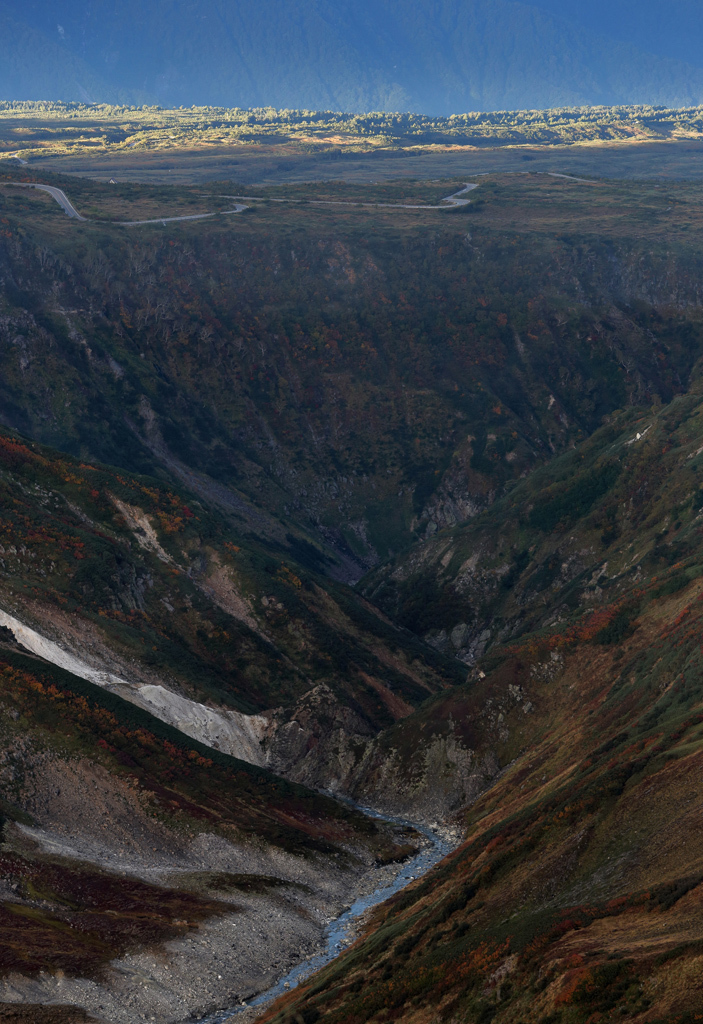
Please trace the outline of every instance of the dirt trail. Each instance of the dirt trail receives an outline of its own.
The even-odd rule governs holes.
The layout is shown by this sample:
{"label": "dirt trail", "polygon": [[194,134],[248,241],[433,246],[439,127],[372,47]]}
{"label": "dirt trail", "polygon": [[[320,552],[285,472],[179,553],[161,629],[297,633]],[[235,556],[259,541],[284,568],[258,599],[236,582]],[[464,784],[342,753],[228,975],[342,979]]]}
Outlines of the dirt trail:
{"label": "dirt trail", "polygon": [[595,185],[601,184],[600,182],[581,178],[557,172],[546,172],[548,176],[559,178],[574,182]]}

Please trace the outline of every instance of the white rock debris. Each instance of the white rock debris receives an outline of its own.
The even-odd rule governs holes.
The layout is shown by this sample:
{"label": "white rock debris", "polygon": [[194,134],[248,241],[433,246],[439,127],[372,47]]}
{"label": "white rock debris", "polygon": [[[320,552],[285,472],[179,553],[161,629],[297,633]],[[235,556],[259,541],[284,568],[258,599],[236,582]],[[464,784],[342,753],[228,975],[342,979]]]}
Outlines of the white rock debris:
{"label": "white rock debris", "polygon": [[21,646],[49,662],[79,677],[116,693],[197,741],[260,767],[266,764],[261,742],[269,723],[265,716],[247,715],[228,709],[215,709],[181,696],[160,685],[134,683],[105,670],[95,668],[4,611],[0,609],[0,625],[9,628]]}

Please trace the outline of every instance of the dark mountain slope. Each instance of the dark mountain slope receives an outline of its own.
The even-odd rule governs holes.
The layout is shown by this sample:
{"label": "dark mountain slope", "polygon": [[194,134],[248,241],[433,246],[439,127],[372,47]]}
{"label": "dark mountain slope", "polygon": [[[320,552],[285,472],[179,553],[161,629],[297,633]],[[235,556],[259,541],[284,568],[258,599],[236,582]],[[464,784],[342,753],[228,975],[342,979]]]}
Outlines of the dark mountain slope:
{"label": "dark mountain slope", "polygon": [[[291,1024],[453,1020],[466,1024],[594,1024],[594,1013],[649,1024],[699,1010],[700,902],[701,619],[703,406],[701,400],[700,194],[694,186],[586,184],[527,175],[483,182],[475,204],[453,214],[263,204],[242,217],[131,233],[113,223],[125,206],[205,203],[192,192],[62,182],[96,223],[72,224],[43,196],[6,187],[2,210],[2,415],[8,423],[73,451],[72,457],[5,429],[0,442],[0,621],[28,645],[36,640],[14,617],[63,646],[0,651],[0,785],[5,798],[2,867],[11,884],[0,891],[6,971],[22,969],[0,992],[76,1000],[75,977],[115,957],[139,957],[123,1000],[113,971],[107,1017],[119,1024],[154,1015],[154,991],[173,1000],[158,1013],[175,1021],[243,992],[241,957],[257,956],[258,899],[268,922],[250,992],[281,969],[271,958],[271,934],[302,954],[352,892],[364,864],[408,851],[344,808],[183,737],[199,715],[260,730],[248,751],[301,779],[429,819],[459,811],[469,830],[467,844],[438,871],[380,911],[355,949],[272,1011]],[[225,918],[226,979],[205,935],[202,986],[188,945],[177,979],[138,949],[216,929]],[[360,562],[415,539],[414,545],[363,583],[387,611],[324,575],[355,553]],[[358,186],[300,187],[294,199],[369,198]],[[50,656],[102,670],[99,689],[46,664]],[[68,978],[41,975],[52,930]],[[181,732],[144,713],[157,695]],[[379,189],[377,199],[416,194],[412,183]],[[233,944],[246,896],[251,917]],[[123,462],[119,469],[101,465],[96,452]]]}
{"label": "dark mountain slope", "polygon": [[[312,690],[323,688],[328,713],[352,716],[359,729],[371,736],[435,692],[462,679],[461,667],[390,623],[347,588],[325,581],[315,570],[292,561],[284,548],[237,534],[222,516],[153,479],[122,476],[119,471],[77,462],[55,452],[5,435],[0,437],[0,601],[3,610],[84,661],[86,670],[109,672],[115,677],[109,688],[148,708],[150,699],[164,702],[166,721],[179,721],[168,713],[169,693],[206,705],[246,726],[245,716],[269,710],[271,719],[257,718],[258,739],[275,745],[277,707],[289,709]],[[256,742],[239,755],[262,765],[265,756]],[[215,736],[183,725],[188,733],[218,747]],[[315,548],[301,544],[301,554],[320,557]],[[197,713],[197,704],[178,714]]]}
{"label": "dark mountain slope", "polygon": [[696,66],[700,66],[703,52],[703,14],[698,0],[668,0],[665,17],[661,5],[640,0],[589,0],[588,4],[580,0],[535,0],[535,5],[561,18],[567,19],[589,31],[606,33],[609,37],[633,44],[648,52],[679,60],[683,59]]}
{"label": "dark mountain slope", "polygon": [[156,102],[171,106],[205,103],[229,106],[266,106],[363,111],[372,109],[448,113],[477,109],[506,109],[604,103],[696,104],[703,98],[703,72],[682,62],[640,51],[629,42],[609,40],[606,27],[592,32],[532,5],[498,0],[473,0],[469,5],[452,0],[385,0],[381,3],[342,4],[336,0],[312,0],[294,9],[278,0],[258,4],[205,2],[194,5],[95,2],[89,6],[73,0],[49,5],[35,1],[19,11],[4,3],[5,17],[20,20],[45,40],[36,55],[26,31],[18,31],[10,19],[3,24],[3,38],[16,40],[16,60],[3,67],[0,90],[6,99],[86,99],[113,102]]}
{"label": "dark mountain slope", "polygon": [[[387,735],[388,748],[400,752],[412,788],[433,735],[453,732],[454,747],[477,759],[492,749],[499,778],[462,816],[468,825],[467,843],[432,874],[380,909],[356,947],[277,1007],[266,1020],[324,1019],[331,1022],[451,1020],[575,1024],[593,1020],[693,1021],[703,1008],[699,989],[688,980],[698,975],[703,914],[702,844],[698,806],[703,751],[700,636],[702,607],[701,472],[703,409],[699,392],[632,422],[619,421],[515,491],[499,520],[488,514],[474,536],[480,560],[490,542],[507,553],[510,536],[526,541],[526,557],[506,598],[543,621],[542,629],[495,647],[476,667],[472,683],[434,702]],[[584,561],[583,572],[569,583],[557,577],[536,587],[547,546],[557,552],[562,574],[576,551]],[[616,462],[618,474],[602,473]]]}
{"label": "dark mountain slope", "polygon": [[[484,180],[465,212],[381,211],[263,203],[239,218],[127,231],[108,223],[72,224],[47,196],[1,188],[0,280],[4,296],[0,325],[0,416],[7,425],[83,459],[120,465],[130,472],[164,473],[231,517],[235,529],[280,545],[294,561],[313,557],[316,570],[348,580],[426,532],[469,518],[496,498],[506,484],[598,427],[604,416],[627,403],[669,398],[684,387],[701,350],[698,232],[703,222],[701,198],[695,186],[610,185],[584,186],[538,174]],[[150,215],[176,201],[205,203],[194,191],[99,185],[57,177],[83,211],[100,218],[148,199]],[[426,186],[304,186],[270,191],[271,198],[376,199],[389,202],[446,195],[457,183]]]}
{"label": "dark mountain slope", "polygon": [[57,35],[55,26],[48,32],[25,21],[16,4],[3,3],[0,7],[0,94],[3,98],[18,95],[78,99],[90,103],[105,85],[100,72],[95,70],[79,56],[68,51]]}
{"label": "dark mountain slope", "polygon": [[[389,613],[443,650],[454,651],[470,665],[487,650],[519,635],[569,620],[576,610],[599,605],[609,593],[625,590],[638,579],[665,571],[672,564],[688,565],[697,555],[701,498],[699,452],[699,402],[696,392],[661,410],[631,411],[628,416],[619,415],[586,442],[537,471],[471,524],[441,533],[393,565],[384,567],[362,583],[365,591]],[[679,574],[676,578],[683,585],[686,577]]]}

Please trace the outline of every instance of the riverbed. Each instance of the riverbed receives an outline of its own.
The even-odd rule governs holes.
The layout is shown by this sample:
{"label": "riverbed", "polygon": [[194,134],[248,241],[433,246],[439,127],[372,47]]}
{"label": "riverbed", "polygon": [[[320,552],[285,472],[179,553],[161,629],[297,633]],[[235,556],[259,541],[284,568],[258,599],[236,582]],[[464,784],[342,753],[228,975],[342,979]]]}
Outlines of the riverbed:
{"label": "riverbed", "polygon": [[418,854],[403,864],[399,872],[391,882],[380,886],[370,893],[359,898],[345,911],[328,925],[323,936],[324,949],[298,964],[271,987],[241,1004],[209,1014],[200,1019],[200,1024],[223,1024],[245,1015],[247,1020],[253,1019],[252,1010],[262,1010],[265,1006],[292,989],[335,959],[356,937],[356,922],[371,908],[383,902],[426,873],[455,848],[461,840],[459,833],[438,826],[430,827],[401,818],[384,815],[366,807],[359,807],[368,816],[402,826],[411,827],[424,836],[426,843]]}

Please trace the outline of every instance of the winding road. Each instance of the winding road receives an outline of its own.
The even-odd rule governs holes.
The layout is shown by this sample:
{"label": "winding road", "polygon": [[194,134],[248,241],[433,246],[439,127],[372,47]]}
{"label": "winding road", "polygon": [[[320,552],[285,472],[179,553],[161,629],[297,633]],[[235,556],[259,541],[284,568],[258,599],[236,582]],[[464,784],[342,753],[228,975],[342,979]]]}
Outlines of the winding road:
{"label": "winding road", "polygon": [[245,205],[238,203],[233,210],[221,211],[210,213],[132,221],[92,221],[80,215],[66,195],[62,190],[56,187],[37,183],[22,183],[14,182],[5,184],[44,191],[51,195],[62,208],[69,218],[86,223],[99,223],[103,225],[132,226],[154,224],[165,224],[176,221],[184,221],[199,220],[224,215],[240,213],[247,209]]}
{"label": "winding road", "polygon": [[74,207],[63,191],[53,186],[30,183],[10,183],[18,187],[22,187],[44,191],[51,195],[64,210],[69,218],[85,221],[86,219],[79,214]]}
{"label": "winding road", "polygon": [[[98,223],[104,226],[111,225],[129,227],[144,225],[165,225],[169,223],[200,220],[242,213],[249,207],[245,203],[265,201],[279,203],[355,207],[428,210],[447,210],[458,207],[469,205],[471,200],[463,197],[468,193],[479,187],[479,183],[465,183],[464,187],[455,193],[442,199],[439,204],[414,204],[332,200],[308,200],[281,198],[272,198],[265,196],[236,196],[219,194],[216,198],[226,198],[235,201],[234,209],[207,213],[128,221],[93,221],[80,215],[64,192],[57,187],[36,183],[5,182],[4,184],[44,191],[52,196],[70,218],[86,223]],[[556,172],[542,172],[549,176],[583,184],[597,185],[601,182],[576,177]]]}
{"label": "winding road", "polygon": [[[142,225],[159,224],[164,226],[168,223],[199,220],[241,213],[248,208],[241,200],[252,201],[261,201],[269,197],[221,196],[217,197],[235,200],[235,209],[202,214],[129,221],[92,221],[80,215],[64,192],[59,188],[45,184],[12,182],[3,184],[44,191],[49,194],[62,208],[69,218],[86,223],[99,223],[104,226],[111,225],[130,227]],[[272,202],[333,206],[374,207],[409,209],[445,210],[470,204],[470,200],[460,197],[480,186],[467,182],[461,190],[441,200],[440,205],[402,204],[321,200],[271,199]]]}
{"label": "winding road", "polygon": [[478,184],[466,183],[463,189],[441,200],[439,205],[421,204],[377,203],[360,201],[306,200],[279,198],[271,198],[263,196],[241,196],[221,195],[217,198],[226,198],[235,200],[256,201],[264,201],[295,204],[335,206],[389,208],[431,210],[446,210],[454,207],[469,205],[470,199],[459,198],[465,194],[479,187]]}

